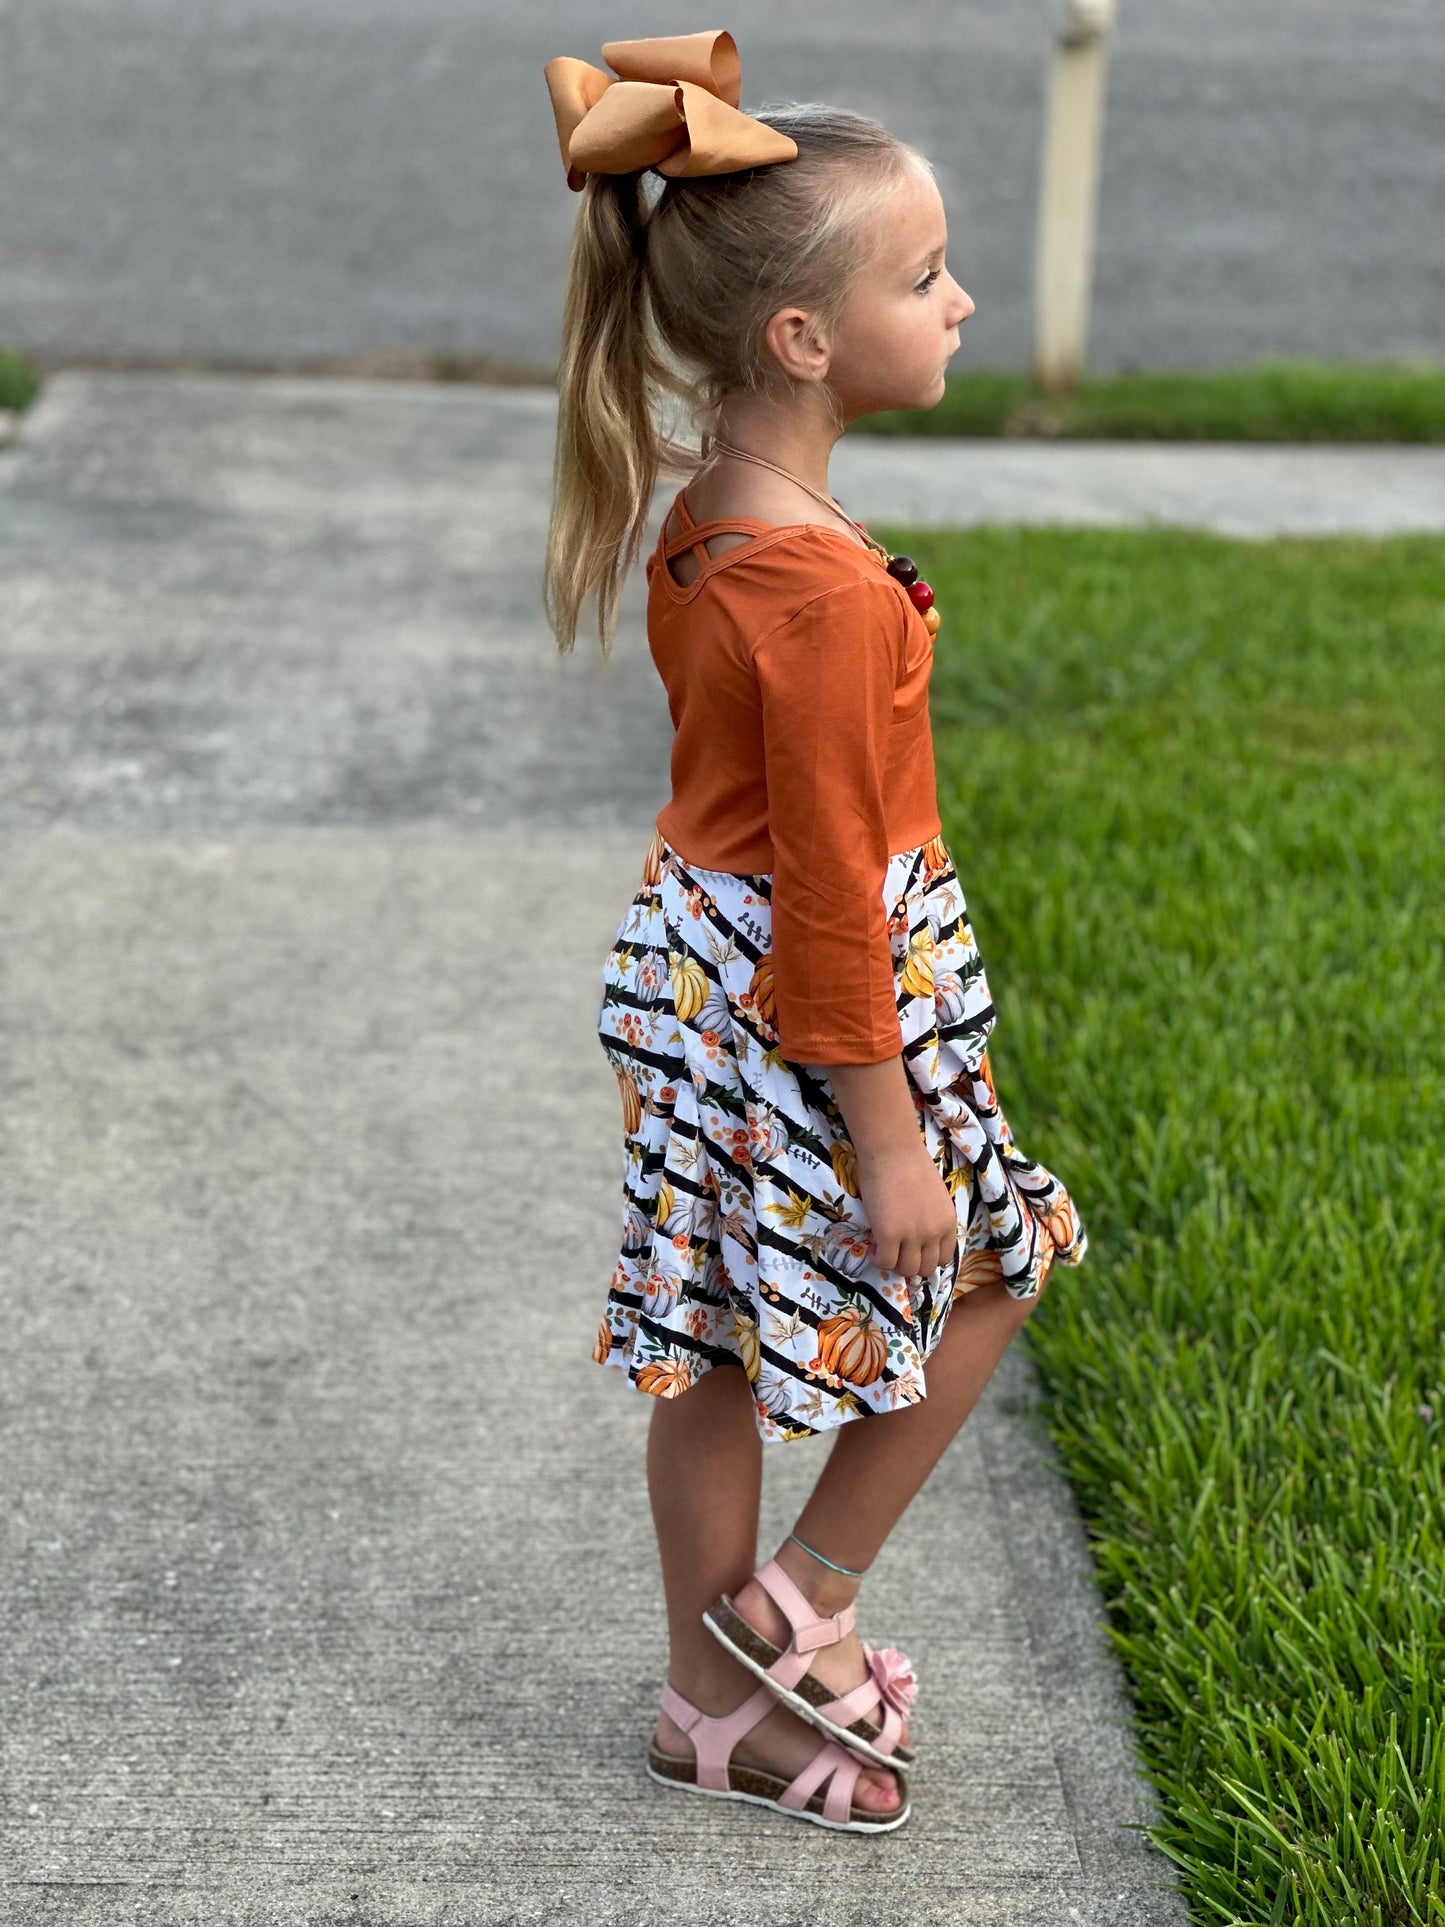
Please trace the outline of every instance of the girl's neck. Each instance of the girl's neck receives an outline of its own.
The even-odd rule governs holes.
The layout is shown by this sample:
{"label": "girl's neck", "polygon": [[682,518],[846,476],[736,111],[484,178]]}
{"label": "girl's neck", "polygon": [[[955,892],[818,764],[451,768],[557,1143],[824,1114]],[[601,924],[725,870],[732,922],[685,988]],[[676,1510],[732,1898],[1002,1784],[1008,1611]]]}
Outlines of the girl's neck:
{"label": "girl's neck", "polygon": [[[720,412],[715,438],[774,464],[811,487],[830,494],[828,474],[829,456],[841,432],[830,419],[805,419],[781,415],[775,406],[750,407],[745,404]],[[714,472],[748,470],[755,479],[768,474],[753,464],[744,464],[718,450],[710,466]]]}

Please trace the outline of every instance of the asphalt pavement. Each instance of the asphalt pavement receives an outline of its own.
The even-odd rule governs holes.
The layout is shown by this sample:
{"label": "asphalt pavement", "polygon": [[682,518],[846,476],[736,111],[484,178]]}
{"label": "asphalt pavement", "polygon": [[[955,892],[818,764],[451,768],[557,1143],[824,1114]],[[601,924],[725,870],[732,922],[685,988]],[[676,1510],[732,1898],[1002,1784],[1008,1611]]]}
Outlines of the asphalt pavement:
{"label": "asphalt pavement", "polygon": [[[273,360],[391,350],[483,352],[508,363],[555,365],[574,195],[566,188],[542,64],[562,53],[602,66],[605,40],[726,25],[739,42],[743,107],[818,98],[877,116],[934,162],[948,216],[951,269],[975,300],[957,367],[1027,366],[1035,221],[1055,4],[898,0],[885,8],[844,0],[819,10],[739,0],[721,20],[569,0],[180,0],[0,0],[0,341],[47,356],[131,353]],[[1445,84],[1445,0],[1122,0],[1108,64],[1089,354],[1094,369],[1219,368],[1264,355],[1320,355],[1346,361],[1445,354],[1445,148],[1438,121]]]}

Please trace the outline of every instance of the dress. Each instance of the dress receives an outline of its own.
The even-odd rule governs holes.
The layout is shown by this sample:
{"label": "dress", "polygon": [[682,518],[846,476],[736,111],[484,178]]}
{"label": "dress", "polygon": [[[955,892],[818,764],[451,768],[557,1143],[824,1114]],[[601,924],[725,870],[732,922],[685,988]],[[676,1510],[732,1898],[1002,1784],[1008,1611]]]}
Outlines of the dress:
{"label": "dress", "polygon": [[1079,1265],[1088,1239],[1065,1185],[1018,1149],[997,1099],[987,1046],[997,1018],[959,880],[942,833],[884,857],[880,899],[901,1052],[924,1141],[954,1199],[961,1237],[952,1262],[913,1285],[869,1259],[869,1230],[857,1188],[855,1151],[825,1066],[783,1055],[772,953],[774,874],[702,867],[654,827],[636,889],[603,965],[597,1035],[618,1079],[623,1123],[620,1245],[593,1351],[598,1363],[623,1370],[644,1393],[677,1397],[715,1365],[741,1366],[751,1386],[759,1432],[766,1441],[804,1437],[926,1397],[926,1361],[958,1297],[995,1278],[1018,1300],[1036,1296],[1053,1263]]}

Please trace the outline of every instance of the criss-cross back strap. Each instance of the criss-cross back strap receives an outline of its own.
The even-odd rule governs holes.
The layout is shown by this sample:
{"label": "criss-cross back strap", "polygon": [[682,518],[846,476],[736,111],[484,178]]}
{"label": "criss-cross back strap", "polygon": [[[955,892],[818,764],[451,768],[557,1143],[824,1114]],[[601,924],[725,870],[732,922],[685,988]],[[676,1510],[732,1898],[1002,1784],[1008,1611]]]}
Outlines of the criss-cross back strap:
{"label": "criss-cross back strap", "polygon": [[714,536],[732,532],[742,533],[755,538],[759,533],[759,524],[736,520],[724,521],[697,525],[685,524],[678,534],[664,540],[663,557],[669,561],[676,555],[688,550],[699,557],[702,566],[716,559],[706,545]]}
{"label": "criss-cross back strap", "polygon": [[706,544],[716,535],[735,532],[755,537],[768,532],[773,525],[751,518],[742,517],[720,518],[700,523],[694,521],[685,504],[684,491],[680,491],[674,500],[671,519],[676,519],[680,532],[671,537],[664,536],[664,559],[668,560],[685,549],[700,557],[701,564],[705,565],[715,559]]}
{"label": "criss-cross back strap", "polygon": [[706,545],[713,535],[725,532],[720,530],[709,530],[708,535],[694,540],[689,532],[684,532],[681,536],[673,538],[664,545],[664,559],[669,562],[685,550],[689,550],[703,566],[716,559]]}

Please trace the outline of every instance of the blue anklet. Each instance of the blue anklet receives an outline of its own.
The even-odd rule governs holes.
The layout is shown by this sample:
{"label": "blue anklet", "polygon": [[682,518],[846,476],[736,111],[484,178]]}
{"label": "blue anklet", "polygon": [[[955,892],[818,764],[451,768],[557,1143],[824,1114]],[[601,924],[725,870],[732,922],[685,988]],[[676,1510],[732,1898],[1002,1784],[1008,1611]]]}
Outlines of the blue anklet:
{"label": "blue anklet", "polygon": [[831,1561],[799,1539],[796,1533],[790,1532],[788,1537],[812,1557],[827,1567],[844,1576],[855,1577],[864,1576],[866,1569],[851,1569]]}

